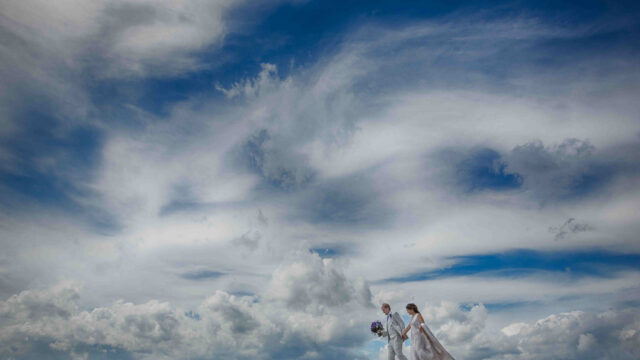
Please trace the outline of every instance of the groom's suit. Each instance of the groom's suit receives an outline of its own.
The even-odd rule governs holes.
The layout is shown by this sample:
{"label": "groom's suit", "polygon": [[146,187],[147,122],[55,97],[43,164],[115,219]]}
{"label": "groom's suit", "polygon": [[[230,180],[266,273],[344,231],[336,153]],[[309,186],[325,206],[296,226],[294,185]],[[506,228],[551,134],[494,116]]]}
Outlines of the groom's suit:
{"label": "groom's suit", "polygon": [[387,337],[389,346],[388,347],[388,360],[395,360],[396,354],[400,360],[407,360],[406,356],[403,355],[402,350],[402,346],[404,341],[402,338],[402,333],[405,327],[404,322],[401,317],[397,312],[393,313],[390,312],[387,317],[385,328],[383,332],[383,336]]}

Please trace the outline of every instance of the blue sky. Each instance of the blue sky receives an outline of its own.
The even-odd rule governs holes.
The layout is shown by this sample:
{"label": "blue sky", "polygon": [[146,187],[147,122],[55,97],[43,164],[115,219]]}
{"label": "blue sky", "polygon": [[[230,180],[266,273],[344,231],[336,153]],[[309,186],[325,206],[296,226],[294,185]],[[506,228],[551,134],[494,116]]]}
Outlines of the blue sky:
{"label": "blue sky", "polygon": [[50,2],[31,0],[0,5],[0,239],[0,354],[7,359],[386,359],[386,345],[367,333],[368,323],[381,317],[379,306],[385,301],[402,314],[405,303],[416,302],[436,335],[457,359],[634,359],[640,356],[639,272],[640,88],[640,6],[634,1],[609,1],[265,1],[258,4],[237,0],[202,1],[140,0]]}

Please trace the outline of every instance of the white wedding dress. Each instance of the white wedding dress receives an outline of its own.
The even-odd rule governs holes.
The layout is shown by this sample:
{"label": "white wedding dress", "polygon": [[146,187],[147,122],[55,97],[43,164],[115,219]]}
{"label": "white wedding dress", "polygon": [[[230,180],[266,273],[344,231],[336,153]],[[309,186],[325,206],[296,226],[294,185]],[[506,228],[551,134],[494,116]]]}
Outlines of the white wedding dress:
{"label": "white wedding dress", "polygon": [[[410,319],[411,332],[410,360],[454,360],[454,358],[449,354],[435,337],[426,324],[421,325],[416,315],[415,315]],[[420,332],[420,327],[423,327],[424,332]]]}

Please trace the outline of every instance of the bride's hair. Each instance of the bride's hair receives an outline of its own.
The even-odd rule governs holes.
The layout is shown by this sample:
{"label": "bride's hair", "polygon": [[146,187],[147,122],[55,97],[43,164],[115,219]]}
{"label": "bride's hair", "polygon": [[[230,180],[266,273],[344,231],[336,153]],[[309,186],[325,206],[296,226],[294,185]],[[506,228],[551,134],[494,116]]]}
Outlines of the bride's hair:
{"label": "bride's hair", "polygon": [[419,314],[420,313],[417,306],[414,303],[410,303],[406,305],[406,309],[409,309],[414,311],[414,312]]}

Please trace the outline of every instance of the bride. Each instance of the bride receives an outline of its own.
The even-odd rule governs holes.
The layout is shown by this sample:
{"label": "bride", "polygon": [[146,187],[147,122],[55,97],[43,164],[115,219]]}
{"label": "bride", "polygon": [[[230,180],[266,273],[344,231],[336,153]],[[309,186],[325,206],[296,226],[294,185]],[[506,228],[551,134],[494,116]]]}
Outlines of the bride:
{"label": "bride", "polygon": [[403,332],[401,337],[406,338],[406,334],[411,330],[410,360],[454,360],[454,358],[449,354],[435,337],[425,323],[423,318],[415,304],[411,303],[406,305],[407,313],[412,316],[409,324]]}

